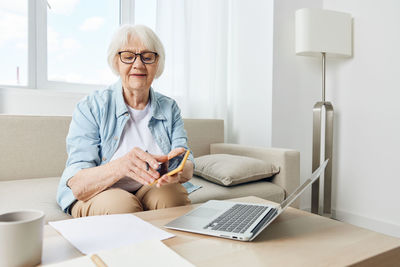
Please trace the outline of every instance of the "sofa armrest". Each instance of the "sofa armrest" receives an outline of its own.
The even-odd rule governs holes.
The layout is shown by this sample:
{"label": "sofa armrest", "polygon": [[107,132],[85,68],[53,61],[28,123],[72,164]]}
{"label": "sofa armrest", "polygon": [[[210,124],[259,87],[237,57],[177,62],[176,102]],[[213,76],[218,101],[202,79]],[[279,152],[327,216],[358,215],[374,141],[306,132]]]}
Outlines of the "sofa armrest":
{"label": "sofa armrest", "polygon": [[[285,198],[293,192],[300,184],[300,152],[294,150],[279,148],[274,148],[256,147],[233,144],[222,143],[210,144],[210,154],[231,154],[251,157],[270,162],[280,168],[280,172],[273,177],[272,182],[282,187],[285,191]],[[296,200],[291,206],[298,207],[300,201]]]}

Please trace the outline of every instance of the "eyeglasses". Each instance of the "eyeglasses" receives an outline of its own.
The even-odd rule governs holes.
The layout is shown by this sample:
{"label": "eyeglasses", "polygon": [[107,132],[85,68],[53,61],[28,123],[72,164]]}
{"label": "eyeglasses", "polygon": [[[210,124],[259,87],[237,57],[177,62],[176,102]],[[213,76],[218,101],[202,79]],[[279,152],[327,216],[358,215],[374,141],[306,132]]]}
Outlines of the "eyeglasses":
{"label": "eyeglasses", "polygon": [[121,61],[126,64],[133,64],[138,56],[140,56],[141,61],[145,64],[151,64],[155,62],[158,56],[159,55],[155,52],[150,52],[136,53],[129,51],[121,51],[119,52],[118,52]]}

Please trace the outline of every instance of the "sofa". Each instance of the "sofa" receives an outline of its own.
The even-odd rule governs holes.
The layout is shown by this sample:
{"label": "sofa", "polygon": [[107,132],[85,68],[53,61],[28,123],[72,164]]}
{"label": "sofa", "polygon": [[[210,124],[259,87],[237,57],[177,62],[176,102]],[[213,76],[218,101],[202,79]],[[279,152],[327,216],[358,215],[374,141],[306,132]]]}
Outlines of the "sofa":
{"label": "sofa", "polygon": [[[45,221],[51,221],[71,218],[71,216],[62,212],[56,202],[56,192],[59,180],[64,168],[67,157],[65,142],[71,120],[71,116],[46,116],[12,115],[0,114],[0,213],[20,209],[36,209],[43,210],[46,215]],[[288,149],[276,148],[255,147],[224,143],[224,121],[215,119],[184,119],[185,128],[188,134],[189,146],[195,157],[212,154],[228,154],[252,157],[266,161],[270,161],[279,168],[279,172],[270,178],[228,187],[217,184],[195,176],[189,181],[193,184],[201,186],[201,188],[189,194],[192,203],[200,203],[212,199],[226,199],[253,195],[279,203],[283,200],[299,186],[300,164],[300,156],[298,151]],[[292,206],[297,207],[299,203],[295,202]]]}

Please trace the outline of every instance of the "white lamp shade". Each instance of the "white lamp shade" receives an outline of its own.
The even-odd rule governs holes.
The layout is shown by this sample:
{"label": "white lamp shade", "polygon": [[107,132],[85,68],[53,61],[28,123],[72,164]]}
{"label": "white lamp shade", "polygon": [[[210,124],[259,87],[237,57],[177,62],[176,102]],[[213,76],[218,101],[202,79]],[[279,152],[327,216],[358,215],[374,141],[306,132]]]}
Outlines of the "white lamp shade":
{"label": "white lamp shade", "polygon": [[296,54],[306,56],[321,56],[321,52],[325,52],[327,56],[346,57],[350,57],[352,54],[352,19],[350,14],[346,13],[328,10],[309,8],[296,10],[296,27]]}

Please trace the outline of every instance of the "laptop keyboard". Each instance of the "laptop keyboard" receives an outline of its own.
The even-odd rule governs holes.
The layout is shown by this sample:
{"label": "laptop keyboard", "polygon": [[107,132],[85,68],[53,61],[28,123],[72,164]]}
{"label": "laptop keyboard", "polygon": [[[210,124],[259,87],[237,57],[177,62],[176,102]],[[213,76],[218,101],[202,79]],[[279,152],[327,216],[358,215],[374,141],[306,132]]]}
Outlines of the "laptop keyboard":
{"label": "laptop keyboard", "polygon": [[254,222],[268,207],[263,206],[240,204],[236,204],[228,210],[206,226],[203,228],[206,229],[221,231],[224,231],[236,233],[244,233]]}

